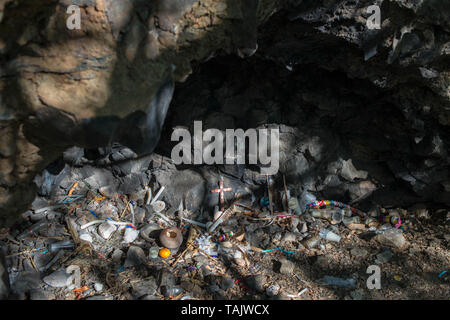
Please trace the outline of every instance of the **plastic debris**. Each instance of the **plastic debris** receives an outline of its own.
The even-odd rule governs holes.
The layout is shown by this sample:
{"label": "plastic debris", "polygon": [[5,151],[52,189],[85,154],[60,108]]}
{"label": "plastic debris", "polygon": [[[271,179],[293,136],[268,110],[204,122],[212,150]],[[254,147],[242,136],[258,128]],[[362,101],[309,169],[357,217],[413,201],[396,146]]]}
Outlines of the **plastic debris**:
{"label": "plastic debris", "polygon": [[166,206],[164,202],[162,201],[156,201],[151,204],[153,210],[157,213],[159,213],[164,210]]}
{"label": "plastic debris", "polygon": [[319,208],[321,207],[332,206],[340,208],[345,208],[349,209],[354,213],[358,214],[361,217],[366,218],[367,214],[361,211],[346,204],[344,204],[340,202],[332,200],[320,200],[322,201],[317,201],[309,203],[306,205],[306,209],[313,208]]}
{"label": "plastic debris", "polygon": [[165,248],[164,248],[160,250],[159,253],[160,257],[164,258],[168,258],[169,257],[171,253],[169,249]]}

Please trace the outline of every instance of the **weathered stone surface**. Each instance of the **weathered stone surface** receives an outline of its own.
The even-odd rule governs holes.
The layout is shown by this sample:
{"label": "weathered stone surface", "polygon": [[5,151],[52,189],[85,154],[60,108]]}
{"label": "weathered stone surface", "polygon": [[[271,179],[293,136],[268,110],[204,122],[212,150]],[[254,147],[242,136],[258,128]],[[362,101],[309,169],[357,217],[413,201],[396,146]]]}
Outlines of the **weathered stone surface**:
{"label": "weathered stone surface", "polygon": [[295,263],[286,259],[283,259],[279,262],[281,262],[280,273],[281,273],[285,275],[292,275],[292,274],[294,271],[295,267]]}
{"label": "weathered stone surface", "polygon": [[156,281],[154,278],[143,280],[132,284],[132,291],[133,295],[137,298],[139,298],[145,295],[154,295],[156,292],[158,288]]}
{"label": "weathered stone surface", "polygon": [[135,246],[130,246],[127,253],[127,257],[124,266],[126,268],[134,267],[138,266],[144,262],[145,260],[146,262],[146,256],[142,248]]}
{"label": "weathered stone surface", "polygon": [[53,287],[58,288],[66,287],[68,285],[68,281],[70,276],[70,274],[66,273],[65,269],[61,269],[57,271],[56,271],[49,275],[43,278],[43,281],[47,284]]}
{"label": "weathered stone surface", "polygon": [[[67,148],[73,146],[96,147],[109,145],[111,138],[117,142],[135,143],[131,148],[148,145],[146,152],[151,152],[156,145],[165,116],[158,118],[151,116],[150,123],[145,123],[146,111],[150,114],[162,106],[150,102],[165,82],[184,81],[192,71],[191,62],[204,60],[220,48],[247,56],[256,50],[257,26],[277,10],[277,4],[268,0],[244,2],[227,0],[181,1],[172,0],[152,2],[137,0],[91,0],[87,1],[47,0],[39,3],[29,0],[5,6],[6,1],[0,2],[0,50],[1,54],[0,69],[0,148],[2,156],[1,167],[0,207],[11,213],[20,212],[32,199],[35,191],[28,186],[34,175],[54,160]],[[72,4],[79,5],[81,10],[81,29],[69,30],[65,24],[68,18],[67,7]],[[158,102],[169,105],[171,96],[170,90],[164,90],[165,100]],[[140,130],[142,126],[153,130],[148,137]],[[172,75],[172,65],[177,67]]]}
{"label": "weathered stone surface", "polygon": [[113,233],[113,232],[117,230],[117,227],[107,222],[100,224],[98,228],[98,232],[100,236],[107,240],[110,238]]}

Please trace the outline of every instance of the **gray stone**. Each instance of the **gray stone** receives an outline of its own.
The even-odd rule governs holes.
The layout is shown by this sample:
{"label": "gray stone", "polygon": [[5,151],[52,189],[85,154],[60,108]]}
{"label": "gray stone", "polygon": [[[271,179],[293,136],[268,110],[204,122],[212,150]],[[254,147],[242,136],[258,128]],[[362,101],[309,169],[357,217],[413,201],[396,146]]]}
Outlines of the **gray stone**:
{"label": "gray stone", "polygon": [[277,284],[273,284],[266,288],[266,292],[267,296],[272,297],[276,296],[279,292],[280,290],[280,286]]}
{"label": "gray stone", "polygon": [[86,241],[90,243],[94,242],[93,241],[92,236],[88,233],[87,232],[85,233],[80,234],[80,240]]}
{"label": "gray stone", "polygon": [[52,287],[58,288],[62,288],[67,286],[68,285],[68,281],[71,275],[67,273],[66,273],[65,269],[61,269],[57,271],[56,271],[49,275],[43,278],[44,282]]}
{"label": "gray stone", "polygon": [[167,269],[163,269],[160,271],[159,278],[159,285],[162,286],[172,287],[175,286],[176,282],[176,280],[174,274]]}
{"label": "gray stone", "polygon": [[113,298],[109,296],[98,295],[94,295],[96,296],[92,296],[85,299],[87,300],[113,300]]}

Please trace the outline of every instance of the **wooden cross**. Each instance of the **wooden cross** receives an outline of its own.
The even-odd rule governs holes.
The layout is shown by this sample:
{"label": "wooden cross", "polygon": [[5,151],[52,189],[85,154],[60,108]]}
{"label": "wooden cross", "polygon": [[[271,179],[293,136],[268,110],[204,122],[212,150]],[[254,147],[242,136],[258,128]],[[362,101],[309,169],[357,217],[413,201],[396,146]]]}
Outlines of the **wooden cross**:
{"label": "wooden cross", "polygon": [[219,193],[219,199],[220,209],[223,213],[224,209],[224,192],[228,192],[233,190],[232,189],[231,187],[227,188],[224,188],[223,185],[223,178],[224,177],[220,176],[219,187],[219,189],[217,189],[211,190],[211,193]]}

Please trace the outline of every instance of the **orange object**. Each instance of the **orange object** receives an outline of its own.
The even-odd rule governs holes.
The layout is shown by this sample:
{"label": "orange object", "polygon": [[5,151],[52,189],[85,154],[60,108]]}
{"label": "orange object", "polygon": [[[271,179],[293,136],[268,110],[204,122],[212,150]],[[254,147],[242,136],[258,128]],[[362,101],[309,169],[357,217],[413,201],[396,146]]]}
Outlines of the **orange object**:
{"label": "orange object", "polygon": [[169,249],[165,248],[164,248],[159,251],[159,255],[163,258],[167,258],[169,257],[171,253]]}
{"label": "orange object", "polygon": [[71,188],[68,193],[68,195],[72,195],[75,189],[78,185],[78,182],[75,182]]}
{"label": "orange object", "polygon": [[72,290],[72,291],[76,293],[79,292],[77,293],[83,292],[89,290],[89,287],[88,286],[84,286],[80,288],[76,288]]}
{"label": "orange object", "polygon": [[107,197],[104,196],[102,197],[98,197],[93,200],[97,201],[100,201],[105,199]]}

